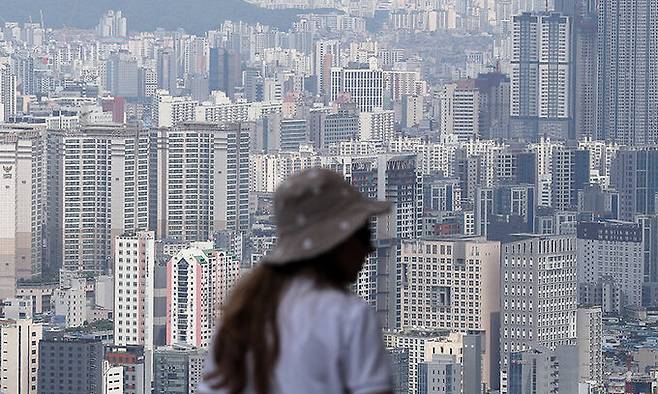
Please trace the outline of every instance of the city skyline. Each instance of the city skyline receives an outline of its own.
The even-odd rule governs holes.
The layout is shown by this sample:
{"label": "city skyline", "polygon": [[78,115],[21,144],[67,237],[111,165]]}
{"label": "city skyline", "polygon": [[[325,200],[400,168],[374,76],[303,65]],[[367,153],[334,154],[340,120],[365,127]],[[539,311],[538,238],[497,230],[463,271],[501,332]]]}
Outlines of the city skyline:
{"label": "city skyline", "polygon": [[[288,177],[315,166],[334,170],[366,198],[391,202],[391,212],[370,221],[373,248],[350,291],[375,311],[392,368],[394,393],[533,394],[581,394],[651,393],[658,388],[658,353],[652,333],[658,328],[658,2],[647,0],[433,0],[304,0],[202,1],[150,10],[153,15],[136,16],[150,1],[108,1],[71,8],[70,16],[38,2],[4,13],[0,33],[0,245],[0,393],[194,393],[226,303],[235,287],[277,244],[274,192]],[[221,5],[234,8],[221,17]]]}

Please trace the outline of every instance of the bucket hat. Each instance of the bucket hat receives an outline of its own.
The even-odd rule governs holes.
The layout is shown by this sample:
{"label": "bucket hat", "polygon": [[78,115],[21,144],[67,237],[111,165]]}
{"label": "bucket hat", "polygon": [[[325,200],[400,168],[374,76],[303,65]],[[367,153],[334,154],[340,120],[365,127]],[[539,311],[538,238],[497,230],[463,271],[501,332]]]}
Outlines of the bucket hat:
{"label": "bucket hat", "polygon": [[282,265],[316,257],[331,250],[347,239],[364,225],[371,217],[388,212],[391,206],[389,202],[366,199],[338,173],[327,169],[313,168],[291,176],[277,188],[274,198],[274,211],[277,228],[277,244],[263,260],[265,264]]}

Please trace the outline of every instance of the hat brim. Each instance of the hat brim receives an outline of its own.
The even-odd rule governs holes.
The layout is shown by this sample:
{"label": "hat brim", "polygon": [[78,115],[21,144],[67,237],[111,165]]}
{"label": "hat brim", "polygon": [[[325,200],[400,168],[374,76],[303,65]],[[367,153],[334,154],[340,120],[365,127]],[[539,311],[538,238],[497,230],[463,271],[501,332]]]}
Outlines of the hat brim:
{"label": "hat brim", "polygon": [[280,237],[272,250],[262,259],[262,263],[273,265],[280,265],[297,262],[313,258],[328,252],[345,241],[365,224],[371,217],[381,215],[390,211],[392,204],[386,201],[376,201],[364,199],[346,207],[339,213],[321,222],[307,226],[300,232]]}

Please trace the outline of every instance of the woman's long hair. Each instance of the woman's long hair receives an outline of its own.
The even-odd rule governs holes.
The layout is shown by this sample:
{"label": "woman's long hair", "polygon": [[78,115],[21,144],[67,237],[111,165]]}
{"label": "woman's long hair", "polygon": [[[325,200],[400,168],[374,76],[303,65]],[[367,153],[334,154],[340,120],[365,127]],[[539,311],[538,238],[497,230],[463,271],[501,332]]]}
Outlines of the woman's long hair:
{"label": "woman's long hair", "polygon": [[232,394],[241,394],[245,390],[248,380],[252,381],[256,394],[268,394],[271,384],[272,376],[280,351],[279,331],[277,321],[277,310],[282,296],[291,280],[299,275],[307,275],[313,278],[319,286],[327,286],[344,289],[349,281],[345,278],[329,255],[324,255],[316,258],[296,263],[279,266],[260,264],[237,285],[223,310],[222,321],[211,352],[217,369],[204,377],[214,389],[223,389]]}

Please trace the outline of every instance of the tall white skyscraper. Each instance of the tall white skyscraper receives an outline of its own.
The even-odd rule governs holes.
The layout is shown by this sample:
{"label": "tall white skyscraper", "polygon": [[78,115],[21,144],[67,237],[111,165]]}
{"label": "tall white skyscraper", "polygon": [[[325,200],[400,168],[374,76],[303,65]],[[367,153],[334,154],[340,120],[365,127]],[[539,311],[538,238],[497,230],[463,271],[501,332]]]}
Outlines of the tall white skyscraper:
{"label": "tall white skyscraper", "polygon": [[607,0],[598,2],[598,109],[597,113],[599,138],[630,145],[645,145],[658,143],[658,79],[655,75],[658,64],[658,2],[651,0]]}
{"label": "tall white skyscraper", "polygon": [[443,136],[454,135],[457,141],[466,141],[479,138],[480,134],[479,120],[480,114],[480,92],[475,86],[475,80],[468,79],[444,85],[441,94],[441,132]]}
{"label": "tall white skyscraper", "polygon": [[571,49],[570,18],[557,13],[524,13],[513,18],[513,44],[511,64],[511,98],[510,102],[511,136],[533,141],[542,136],[565,139],[569,136],[570,102],[570,77]]}
{"label": "tall white skyscraper", "polygon": [[36,323],[29,319],[19,319],[17,320],[0,320],[0,338],[2,345],[2,352],[0,356],[0,392],[8,394],[34,394],[38,393],[37,374],[39,366],[39,343],[43,334],[43,323]]}
{"label": "tall white skyscraper", "polygon": [[51,147],[55,155],[53,160],[59,162],[49,164],[60,168],[59,178],[52,181],[59,190],[59,202],[62,212],[63,237],[62,242],[63,268],[68,270],[101,273],[111,268],[114,237],[129,232],[145,230],[149,227],[150,192],[149,184],[151,167],[150,152],[152,142],[149,130],[119,126],[90,126],[82,129],[63,132],[52,138]]}
{"label": "tall white skyscraper", "polygon": [[421,76],[419,71],[399,70],[388,70],[384,71],[384,91],[387,96],[390,96],[390,99],[394,101],[401,101],[404,96],[422,95],[426,94],[426,90],[424,86],[425,81],[421,80]]}
{"label": "tall white skyscraper", "polygon": [[579,150],[566,147],[560,147],[554,151],[551,157],[552,164],[551,173],[551,207],[560,210],[573,210],[577,209],[578,203],[578,191],[588,184],[590,179],[589,161],[590,159],[589,151],[585,150]]}
{"label": "tall white skyscraper", "polygon": [[500,347],[501,393],[508,393],[508,376],[511,353],[524,351],[542,346],[551,349],[565,345],[575,345],[577,296],[576,295],[576,241],[573,235],[539,236],[531,236],[503,244],[501,252],[500,291],[502,312],[500,318]]}
{"label": "tall white skyscraper", "polygon": [[635,223],[611,222],[582,222],[577,225],[578,264],[578,294],[580,304],[601,305],[604,313],[621,313],[626,308],[639,308],[642,304],[642,285],[644,281],[644,263],[642,231],[641,227]]}
{"label": "tall white skyscraper", "polygon": [[543,206],[547,207],[551,206],[553,199],[552,195],[553,173],[554,168],[553,163],[553,157],[559,149],[562,149],[562,144],[548,139],[541,138],[537,143],[528,145],[528,150],[534,153],[537,161],[537,198],[538,206]]}
{"label": "tall white skyscraper", "polygon": [[568,15],[577,14],[573,19],[574,51],[572,59],[574,73],[572,87],[574,101],[572,105],[574,122],[575,127],[573,136],[579,140],[585,137],[597,138],[598,134],[597,127],[597,85],[598,79],[597,66],[597,27],[596,0],[579,0],[575,1],[569,0],[556,1],[556,10],[560,11],[560,7],[567,8]]}
{"label": "tall white skyscraper", "polygon": [[401,115],[401,123],[402,127],[410,128],[419,126],[424,118],[424,98],[420,95],[412,94],[414,95],[406,95],[402,96]]}
{"label": "tall white skyscraper", "polygon": [[249,206],[250,173],[249,169],[250,163],[250,141],[251,131],[253,127],[253,123],[232,123],[224,126],[227,137],[227,143],[226,147],[227,155],[226,160],[227,164],[226,183],[226,228],[230,230],[243,231],[250,229]]}
{"label": "tall white skyscraper", "polygon": [[114,266],[114,344],[120,346],[138,345],[144,347],[144,377],[145,385],[149,385],[153,378],[154,327],[155,258],[155,234],[151,230],[118,236],[114,240],[115,253]]}
{"label": "tall white skyscraper", "polygon": [[108,10],[100,19],[99,23],[96,28],[97,35],[104,38],[112,37],[113,38],[125,38],[127,35],[127,22],[126,18],[122,16],[122,12],[120,11]]}
{"label": "tall white skyscraper", "polygon": [[496,387],[498,382],[498,350],[497,346],[499,334],[495,316],[500,312],[500,243],[477,238],[449,239],[433,238],[412,240],[402,240],[399,252],[403,275],[400,305],[400,320],[402,328],[422,327],[428,329],[442,329],[465,333],[473,331],[484,331],[485,343],[483,358],[483,370],[482,381],[490,387]]}
{"label": "tall white skyscraper", "polygon": [[579,369],[579,380],[582,382],[591,382],[595,385],[601,385],[603,377],[603,361],[602,348],[603,338],[602,309],[598,306],[588,307],[578,308],[577,313],[577,338]]}
{"label": "tall white skyscraper", "polygon": [[168,91],[171,95],[178,96],[178,74],[179,70],[177,58],[177,50],[167,47],[157,51],[157,66],[156,71],[158,88]]}
{"label": "tall white skyscraper", "polygon": [[34,275],[39,275],[42,269],[43,223],[45,211],[44,205],[45,201],[44,152],[41,130],[9,130],[5,133],[0,132],[0,215],[2,222],[0,229],[0,297],[13,297],[15,292],[15,283],[17,278],[29,278]]}
{"label": "tall white skyscraper", "polygon": [[158,163],[157,234],[158,238],[174,238],[185,241],[200,241],[210,239],[215,231],[226,229],[236,230],[247,229],[249,222],[249,128],[252,124],[238,123],[216,125],[205,123],[183,123],[176,127],[158,130]]}
{"label": "tall white skyscraper", "polygon": [[[399,327],[398,317],[399,309],[399,282],[386,280],[385,277],[394,278],[396,274],[396,262],[394,240],[400,238],[416,238],[422,235],[423,177],[417,165],[416,155],[405,155],[385,154],[385,155],[356,158],[352,161],[349,157],[345,162],[329,161],[322,165],[342,173],[350,180],[353,186],[368,198],[394,203],[390,213],[371,220],[375,240],[385,243],[377,246],[377,252],[368,258],[355,284],[355,293],[372,305],[376,305],[387,327]],[[387,293],[391,298],[381,295]]]}
{"label": "tall white skyscraper", "polygon": [[148,349],[153,350],[153,312],[155,261],[155,238],[153,232],[148,231],[131,234],[120,235],[114,239],[115,246],[114,281],[114,343],[119,346],[134,345],[141,345]]}
{"label": "tall white skyscraper", "polygon": [[8,63],[0,63],[0,120],[7,121],[10,116],[16,115],[17,111],[16,102],[16,90],[17,80],[16,76],[13,72],[11,65]]}
{"label": "tall white skyscraper", "polygon": [[320,95],[328,93],[330,85],[330,75],[332,67],[339,67],[341,63],[340,56],[340,42],[335,40],[319,40],[315,42],[313,53],[313,63],[312,61],[313,73],[317,79],[316,91]]}
{"label": "tall white skyscraper", "polygon": [[369,112],[376,108],[383,108],[384,92],[383,84],[384,84],[383,70],[378,67],[376,59],[372,58],[369,64],[360,64],[352,65],[346,68],[332,68],[330,75],[331,79],[330,83],[331,95],[330,97],[331,101],[343,101],[355,103],[360,112]]}

